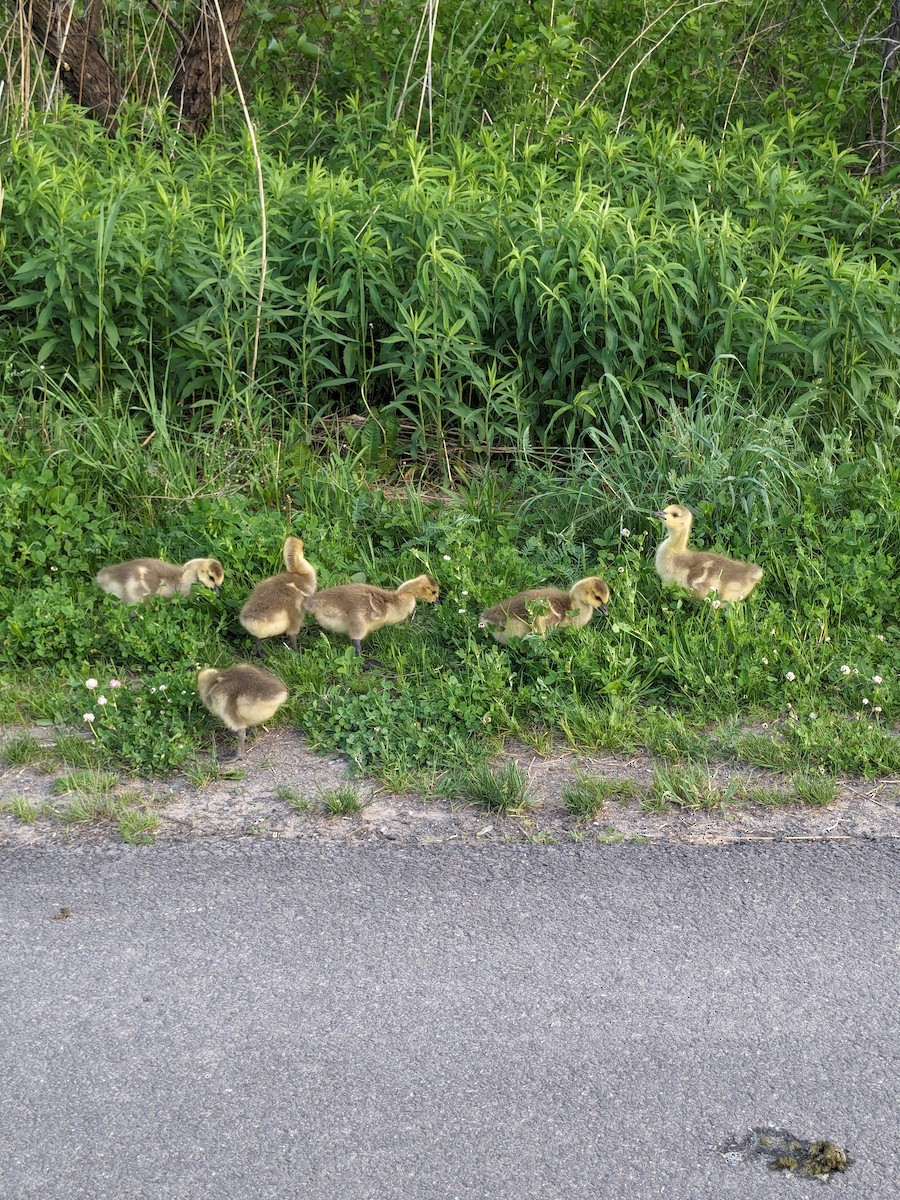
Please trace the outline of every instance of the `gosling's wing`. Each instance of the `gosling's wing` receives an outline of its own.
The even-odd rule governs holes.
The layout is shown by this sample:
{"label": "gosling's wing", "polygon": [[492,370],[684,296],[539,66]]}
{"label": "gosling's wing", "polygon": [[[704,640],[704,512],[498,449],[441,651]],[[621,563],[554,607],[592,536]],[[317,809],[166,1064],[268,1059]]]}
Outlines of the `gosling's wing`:
{"label": "gosling's wing", "polygon": [[362,584],[347,584],[324,589],[304,599],[304,609],[314,616],[323,616],[335,619],[339,618],[360,617],[367,621],[381,618],[388,612],[391,599],[395,598],[394,594],[372,585]]}
{"label": "gosling's wing", "polygon": [[569,594],[558,589],[529,589],[499,602],[483,613],[481,619],[484,624],[504,624],[513,619],[530,626],[535,616],[539,616],[543,612],[546,620],[552,623],[562,620],[573,606]]}
{"label": "gosling's wing", "polygon": [[686,585],[697,595],[705,595],[714,590],[726,598],[741,598],[738,593],[745,595],[752,589],[762,576],[762,569],[755,565],[714,553],[692,552],[685,574]]}
{"label": "gosling's wing", "polygon": [[507,615],[530,624],[536,616],[542,616],[551,623],[561,621],[573,607],[570,595],[558,589],[530,589],[518,594],[506,602]]}

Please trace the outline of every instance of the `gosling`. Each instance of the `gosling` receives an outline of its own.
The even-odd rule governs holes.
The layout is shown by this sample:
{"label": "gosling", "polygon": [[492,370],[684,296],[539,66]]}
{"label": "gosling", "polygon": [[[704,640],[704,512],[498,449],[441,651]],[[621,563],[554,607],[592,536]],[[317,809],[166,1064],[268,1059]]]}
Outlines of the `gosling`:
{"label": "gosling", "polygon": [[152,596],[172,597],[177,593],[187,596],[195,582],[199,582],[219,595],[225,572],[220,562],[212,558],[195,558],[180,566],[152,558],[139,558],[125,562],[104,567],[96,574],[95,581],[103,591],[120,599],[129,606],[137,604]]}
{"label": "gosling", "polygon": [[491,632],[497,643],[506,644],[512,638],[522,638],[531,632],[544,637],[552,629],[568,627],[579,628],[588,624],[597,609],[605,615],[610,597],[609,587],[601,577],[593,576],[577,581],[568,592],[554,588],[529,589],[499,602],[481,614],[479,628],[491,627]]}
{"label": "gosling", "polygon": [[281,680],[266,671],[245,662],[227,669],[206,668],[199,671],[196,679],[197,689],[204,706],[231,730],[237,733],[238,745],[234,761],[240,760],[243,756],[247,728],[269,720],[288,697],[288,692]]}
{"label": "gosling", "polygon": [[656,551],[655,562],[656,571],[664,582],[680,584],[695,598],[700,599],[714,591],[721,601],[739,601],[746,598],[763,577],[763,570],[758,565],[733,559],[716,553],[687,549],[694,513],[686,505],[674,504],[652,514],[664,522],[669,532]]}
{"label": "gosling", "polygon": [[367,584],[347,584],[325,589],[305,599],[303,608],[325,629],[346,635],[353,644],[357,657],[361,656],[361,642],[368,634],[385,626],[397,624],[414,614],[417,599],[433,603],[439,599],[440,587],[432,577],[423,574],[402,583],[393,591]]}
{"label": "gosling", "polygon": [[239,615],[240,624],[256,639],[256,655],[262,657],[261,640],[276,636],[287,635],[293,649],[297,651],[297,635],[304,622],[303,601],[315,592],[317,581],[316,569],[305,558],[303,540],[297,537],[289,537],[284,541],[283,556],[286,572],[261,581],[247,599]]}

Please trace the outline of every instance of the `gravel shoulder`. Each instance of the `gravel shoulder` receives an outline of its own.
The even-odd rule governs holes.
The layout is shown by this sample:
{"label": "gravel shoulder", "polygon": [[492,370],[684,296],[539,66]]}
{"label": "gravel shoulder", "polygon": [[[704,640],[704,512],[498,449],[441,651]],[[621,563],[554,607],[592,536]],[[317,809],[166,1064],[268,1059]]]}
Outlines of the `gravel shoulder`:
{"label": "gravel shoulder", "polygon": [[[766,807],[741,801],[723,809],[647,811],[638,800],[608,802],[593,821],[576,820],[566,809],[562,793],[580,774],[630,782],[646,790],[657,764],[648,754],[584,754],[564,749],[541,754],[523,743],[509,742],[501,759],[515,761],[528,777],[533,804],[517,817],[492,814],[464,801],[434,794],[390,792],[369,777],[351,777],[349,762],[341,755],[313,753],[295,727],[260,734],[251,744],[240,769],[197,788],[183,777],[150,781],[123,777],[122,788],[151,806],[159,822],[153,838],[159,845],[208,839],[372,839],[419,844],[506,842],[535,843],[651,841],[666,843],[717,844],[756,840],[886,838],[900,837],[900,780],[841,780],[836,801],[823,809],[793,805]],[[52,790],[62,771],[45,774],[32,767],[3,765],[0,774],[0,847],[104,844],[121,840],[114,822],[63,823],[56,815],[65,801]],[[326,816],[321,794],[350,781],[357,787],[364,809],[353,817]],[[784,781],[773,772],[720,765],[714,768],[716,784],[723,787],[736,778],[761,786],[777,786]],[[0,728],[0,744],[29,732],[48,744],[55,734],[48,728]],[[20,820],[8,809],[11,801],[24,799],[41,814],[31,821]],[[297,812],[287,795],[309,804]]]}

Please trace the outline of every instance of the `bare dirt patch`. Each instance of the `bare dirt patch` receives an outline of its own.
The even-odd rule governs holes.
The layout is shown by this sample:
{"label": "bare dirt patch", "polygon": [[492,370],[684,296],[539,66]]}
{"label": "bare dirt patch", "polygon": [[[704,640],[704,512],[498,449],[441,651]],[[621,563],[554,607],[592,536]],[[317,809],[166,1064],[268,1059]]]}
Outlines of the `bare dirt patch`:
{"label": "bare dirt patch", "polygon": [[[694,810],[671,805],[661,812],[648,811],[642,804],[658,764],[650,755],[586,754],[564,749],[542,754],[523,744],[510,741],[501,760],[513,760],[528,777],[532,806],[518,816],[503,816],[480,809],[462,799],[433,794],[389,792],[372,779],[351,776],[348,761],[338,754],[314,754],[296,728],[282,728],[256,737],[234,777],[221,777],[194,787],[183,777],[151,781],[122,777],[122,789],[149,806],[159,823],[152,837],[158,844],[209,838],[289,839],[293,838],[368,839],[435,844],[457,841],[511,841],[541,843],[588,841],[607,843],[658,841],[712,844],[765,839],[835,839],[900,836],[900,780],[840,780],[836,801],[823,808],[792,806],[765,807],[737,799],[721,808]],[[65,824],[58,818],[62,800],[52,790],[63,769],[44,774],[33,767],[4,765],[0,771],[0,846],[16,847],[114,842],[122,839],[114,820]],[[591,821],[579,820],[567,811],[562,794],[580,775],[632,782],[639,792],[626,802],[609,801]],[[752,786],[780,787],[785,781],[774,773],[722,764],[714,768],[714,781],[721,789],[737,779]],[[349,782],[357,788],[364,808],[354,816],[329,816],[324,810],[323,795]],[[54,738],[52,729],[0,729],[0,744],[29,733],[48,745]],[[14,800],[26,802],[39,815],[26,821],[9,810]]]}

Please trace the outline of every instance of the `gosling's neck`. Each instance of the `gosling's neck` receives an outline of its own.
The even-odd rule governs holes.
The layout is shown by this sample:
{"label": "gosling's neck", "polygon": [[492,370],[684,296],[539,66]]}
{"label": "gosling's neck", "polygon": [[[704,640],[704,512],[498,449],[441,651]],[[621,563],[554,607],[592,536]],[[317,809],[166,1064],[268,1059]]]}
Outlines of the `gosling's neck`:
{"label": "gosling's neck", "polygon": [[657,549],[656,556],[657,565],[686,550],[691,530],[691,523],[689,522],[675,529],[669,528],[667,536]]}

